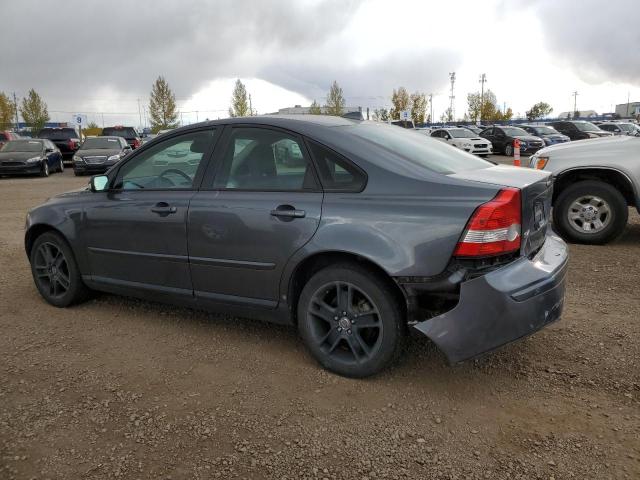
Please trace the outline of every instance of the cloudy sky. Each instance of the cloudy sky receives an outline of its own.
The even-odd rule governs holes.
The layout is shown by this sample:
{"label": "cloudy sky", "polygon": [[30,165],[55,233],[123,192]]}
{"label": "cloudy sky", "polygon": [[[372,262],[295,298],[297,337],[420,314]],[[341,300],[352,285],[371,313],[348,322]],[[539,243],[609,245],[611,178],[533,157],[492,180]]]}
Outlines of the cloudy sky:
{"label": "cloudy sky", "polygon": [[67,121],[74,112],[85,113],[99,124],[125,123],[138,126],[148,103],[150,87],[159,74],[165,76],[175,92],[184,123],[226,116],[234,80],[241,77],[252,96],[253,107],[261,114],[297,104],[307,105],[314,99],[322,102],[333,79],[343,87],[348,105],[376,108],[389,105],[392,89],[399,86],[434,94],[434,117],[438,119],[449,104],[449,72],[457,72],[455,114],[461,118],[466,109],[466,93],[479,90],[479,74],[487,73],[487,87],[495,93],[499,103],[522,115],[535,101],[550,102],[556,114],[573,108],[572,91],[578,91],[577,108],[608,112],[618,103],[640,100],[640,0],[449,0],[445,1],[337,0],[170,0],[48,1],[22,0],[2,4],[0,91],[21,97],[33,87],[46,99],[53,120]]}

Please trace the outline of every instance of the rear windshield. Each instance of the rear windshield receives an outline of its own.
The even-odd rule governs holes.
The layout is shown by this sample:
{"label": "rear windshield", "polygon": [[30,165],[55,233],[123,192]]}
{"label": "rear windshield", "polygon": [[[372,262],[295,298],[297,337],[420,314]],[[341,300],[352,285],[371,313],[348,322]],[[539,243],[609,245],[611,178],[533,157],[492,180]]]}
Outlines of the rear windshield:
{"label": "rear windshield", "polygon": [[40,152],[43,147],[42,142],[37,141],[17,140],[7,142],[2,148],[1,151],[4,152]]}
{"label": "rear windshield", "polygon": [[595,131],[602,130],[594,124],[593,124],[589,122],[577,122],[573,124],[579,129],[577,130],[586,131]]}
{"label": "rear windshield", "polygon": [[530,127],[539,135],[543,135],[558,134],[560,133],[552,127],[546,126],[538,126],[534,127]]}
{"label": "rear windshield", "polygon": [[529,135],[526,131],[520,128],[508,127],[507,128],[503,127],[502,128],[506,135],[513,136],[525,136]]}
{"label": "rear windshield", "polygon": [[464,171],[488,168],[494,164],[457,149],[453,148],[447,144],[411,130],[403,129],[383,124],[363,123],[353,126],[347,127],[352,133],[413,163],[437,173],[446,174],[452,174]]}
{"label": "rear windshield", "polygon": [[129,139],[137,138],[138,134],[133,127],[108,127],[103,129],[102,134],[104,136],[117,136]]}
{"label": "rear windshield", "polygon": [[96,138],[88,138],[82,145],[81,149],[117,149],[121,148],[120,140],[112,138],[102,138],[98,137]]}
{"label": "rear windshield", "polygon": [[47,128],[40,131],[38,135],[39,138],[45,138],[55,140],[64,139],[79,138],[75,130],[71,128]]}
{"label": "rear windshield", "polygon": [[449,129],[448,131],[452,137],[457,138],[473,138],[477,136],[474,132],[469,130],[465,128],[461,128],[457,129]]}

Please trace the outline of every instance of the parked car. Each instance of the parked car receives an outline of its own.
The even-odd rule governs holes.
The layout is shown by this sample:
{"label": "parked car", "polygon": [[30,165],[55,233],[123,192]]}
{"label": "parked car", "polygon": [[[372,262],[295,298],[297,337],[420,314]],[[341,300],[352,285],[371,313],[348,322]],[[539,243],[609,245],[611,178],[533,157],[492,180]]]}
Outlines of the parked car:
{"label": "parked car", "polygon": [[636,125],[626,122],[605,122],[598,124],[599,128],[605,131],[610,132],[614,135],[625,135],[640,136]]}
{"label": "parked car", "polygon": [[[559,318],[563,304],[567,258],[566,244],[548,228],[552,190],[549,172],[495,165],[422,135],[386,124],[325,116],[289,115],[225,119],[179,128],[134,151],[106,174],[92,177],[89,188],[53,197],[27,214],[25,245],[37,291],[52,305],[66,307],[84,299],[89,288],[297,325],[303,342],[321,365],[344,376],[363,377],[380,371],[402,352],[409,325],[433,340],[454,364],[531,334]],[[295,168],[278,166],[274,146],[283,141],[296,143],[305,160]],[[155,171],[156,160],[187,149],[189,162]]]}
{"label": "parked car", "polygon": [[13,132],[7,131],[0,131],[0,148],[6,143],[9,141],[13,140],[17,140],[21,137],[20,136]]}
{"label": "parked car", "polygon": [[74,128],[66,127],[47,127],[42,129],[38,133],[37,138],[47,139],[54,143],[63,155],[63,158],[72,158],[79,147],[81,142],[78,133]]}
{"label": "parked car", "polygon": [[138,132],[133,127],[115,126],[113,127],[109,127],[103,128],[102,132],[102,136],[118,136],[124,138],[131,147],[132,149],[136,149],[142,145]]}
{"label": "parked car", "polygon": [[458,125],[459,128],[465,128],[472,131],[473,132],[477,135],[479,135],[484,129],[477,126],[471,125]]}
{"label": "parked car", "polygon": [[597,126],[590,122],[577,120],[573,121],[565,120],[567,121],[559,121],[551,122],[548,124],[561,133],[567,136],[572,140],[578,140],[611,136],[612,134],[601,129]]}
{"label": "parked car", "polygon": [[511,126],[494,126],[486,129],[479,135],[492,143],[493,151],[503,153],[507,156],[513,156],[514,148],[514,139],[520,140],[520,150],[521,154],[532,154],[545,146],[544,142],[540,137],[532,135],[526,131],[520,128]]}
{"label": "parked car", "polygon": [[392,125],[399,126],[406,129],[415,129],[415,125],[413,121],[414,120],[393,120],[389,122]]}
{"label": "parked car", "polygon": [[44,139],[22,139],[18,140],[9,140],[0,150],[0,175],[15,175],[38,174],[46,178],[52,172],[57,171],[62,172],[64,169],[63,157],[59,149],[50,140]]}
{"label": "parked car", "polygon": [[480,137],[470,130],[465,128],[448,128],[444,129],[439,129],[432,132],[431,137],[445,142],[466,152],[482,156],[486,156],[492,153],[492,147],[491,142]]}
{"label": "parked car", "polygon": [[86,139],[73,157],[73,164],[74,174],[77,176],[90,173],[91,174],[103,173],[118,162],[133,150],[124,138],[116,136],[112,137],[101,136]]}
{"label": "parked car", "polygon": [[613,240],[623,232],[628,219],[628,207],[635,207],[640,213],[640,138],[633,136],[618,136],[591,140],[587,142],[575,142],[544,148],[531,157],[529,166],[551,172],[554,179],[553,213],[554,227],[567,241],[578,243],[604,244]]}
{"label": "parked car", "polygon": [[562,134],[550,126],[544,125],[519,125],[519,127],[529,133],[542,139],[546,146],[552,145],[560,143],[564,143],[570,141],[570,138],[567,136]]}

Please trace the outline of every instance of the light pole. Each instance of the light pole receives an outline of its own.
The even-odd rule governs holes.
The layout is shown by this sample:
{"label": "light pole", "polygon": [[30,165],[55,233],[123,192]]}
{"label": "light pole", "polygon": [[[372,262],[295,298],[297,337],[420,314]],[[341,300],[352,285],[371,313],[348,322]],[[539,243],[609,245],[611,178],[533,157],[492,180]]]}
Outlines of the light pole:
{"label": "light pole", "polygon": [[480,78],[481,88],[481,93],[480,114],[480,122],[482,125],[482,117],[484,102],[484,85],[486,81],[486,75],[487,74],[483,73]]}

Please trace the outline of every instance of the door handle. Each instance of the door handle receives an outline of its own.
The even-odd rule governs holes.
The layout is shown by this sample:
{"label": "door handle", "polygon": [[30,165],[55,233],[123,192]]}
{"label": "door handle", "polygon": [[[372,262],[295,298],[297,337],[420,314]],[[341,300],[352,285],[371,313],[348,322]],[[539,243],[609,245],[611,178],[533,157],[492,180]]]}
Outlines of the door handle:
{"label": "door handle", "polygon": [[271,216],[279,217],[294,218],[303,218],[306,216],[306,212],[303,210],[298,210],[291,206],[287,205],[281,205],[275,209],[270,212]]}
{"label": "door handle", "polygon": [[172,214],[177,212],[177,208],[172,206],[171,206],[165,202],[160,202],[150,209],[152,210],[151,211],[158,214],[165,215]]}

